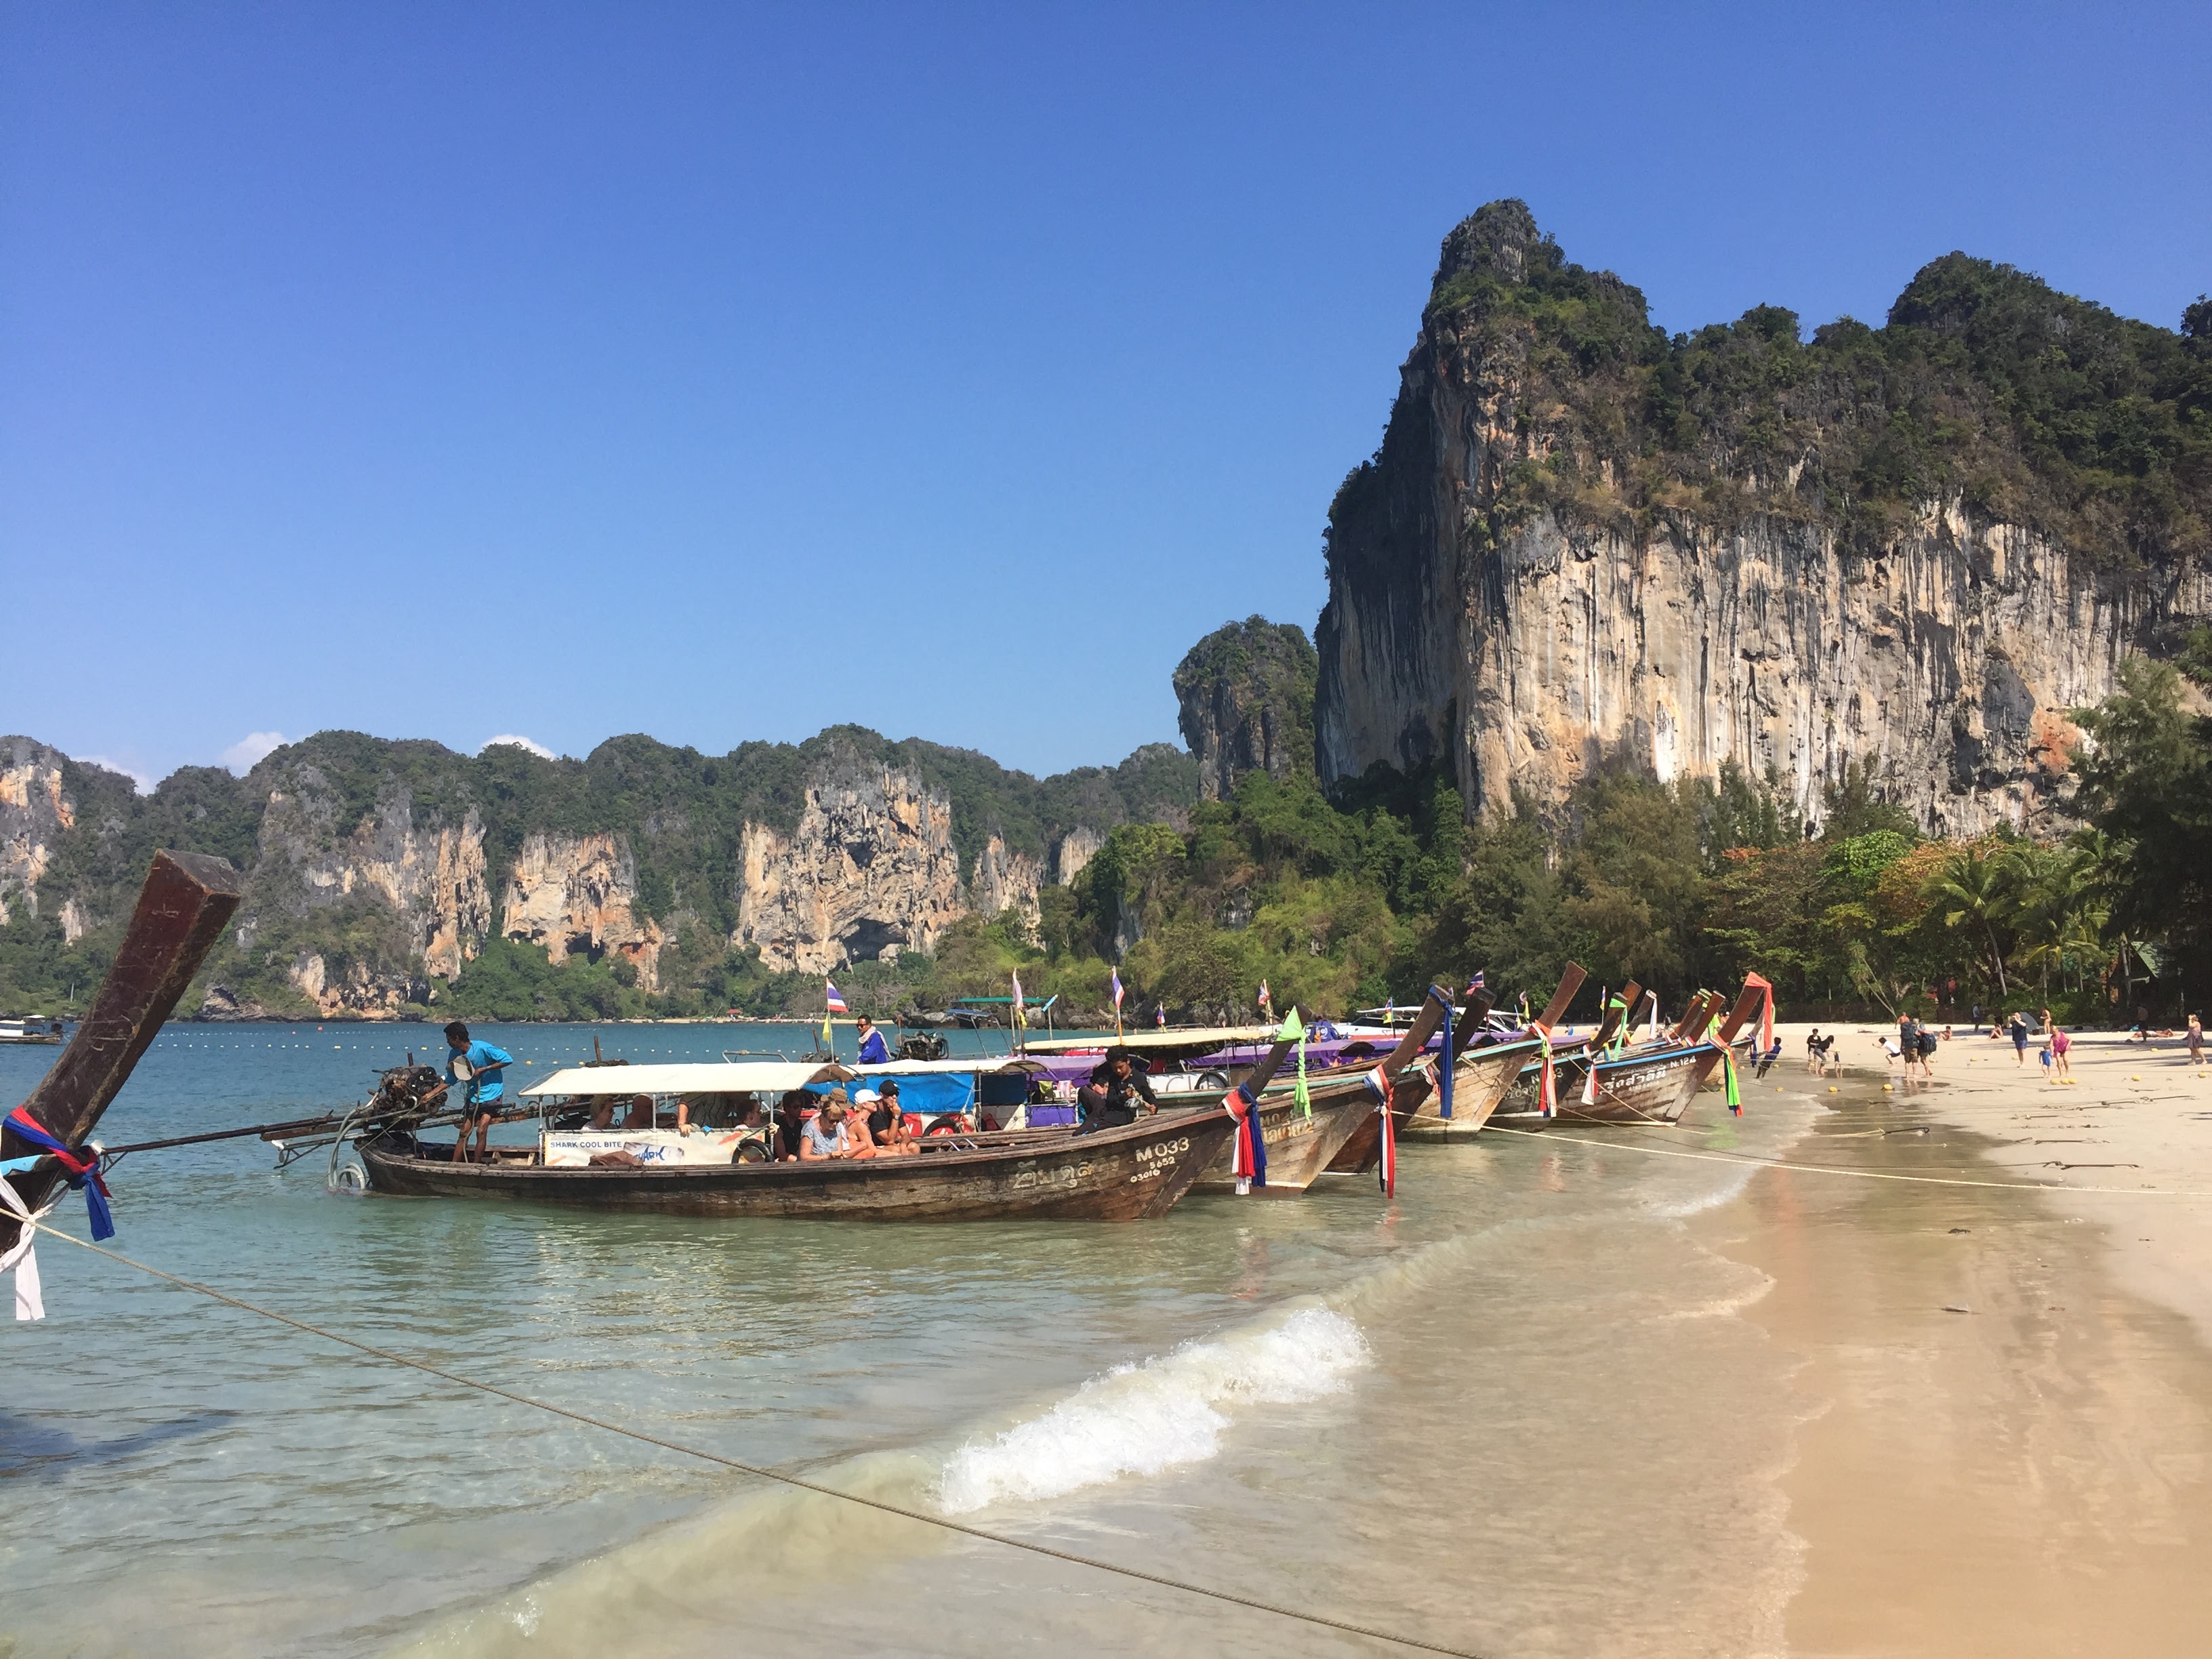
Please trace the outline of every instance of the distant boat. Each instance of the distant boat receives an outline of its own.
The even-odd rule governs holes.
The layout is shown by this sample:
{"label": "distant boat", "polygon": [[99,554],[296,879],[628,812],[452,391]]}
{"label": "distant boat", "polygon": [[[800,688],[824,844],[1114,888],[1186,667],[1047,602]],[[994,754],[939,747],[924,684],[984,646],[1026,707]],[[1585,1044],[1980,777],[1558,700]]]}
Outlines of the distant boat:
{"label": "distant boat", "polygon": [[32,1016],[27,1018],[0,1019],[0,1043],[58,1045],[64,1040],[64,1022],[40,1016]]}

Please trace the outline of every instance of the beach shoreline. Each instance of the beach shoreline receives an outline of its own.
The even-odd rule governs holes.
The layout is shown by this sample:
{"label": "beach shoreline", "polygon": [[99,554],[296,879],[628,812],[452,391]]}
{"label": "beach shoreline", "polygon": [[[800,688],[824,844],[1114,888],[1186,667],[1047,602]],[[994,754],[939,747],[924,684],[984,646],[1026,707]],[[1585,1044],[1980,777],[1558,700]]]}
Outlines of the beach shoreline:
{"label": "beach shoreline", "polygon": [[1937,1050],[1931,1087],[1881,1066],[1880,1026],[1843,1025],[1844,1075],[1808,1076],[1802,1024],[1779,1027],[1784,1060],[1746,1099],[1751,1111],[1765,1088],[1812,1089],[1829,1114],[1735,1201],[1694,1224],[1706,1248],[1765,1274],[1769,1288],[1742,1316],[1795,1361],[1796,1455],[1778,1475],[1802,1574],[1784,1619],[1790,1654],[2197,1653],[2212,1603],[2212,1290],[2191,1273],[2212,1243],[2212,1073],[2188,1067],[2179,1044],[2142,1046],[2115,1033],[2075,1039],[2073,1083],[2046,1079],[2033,1044],[2022,1066],[2008,1042],[1957,1034]]}

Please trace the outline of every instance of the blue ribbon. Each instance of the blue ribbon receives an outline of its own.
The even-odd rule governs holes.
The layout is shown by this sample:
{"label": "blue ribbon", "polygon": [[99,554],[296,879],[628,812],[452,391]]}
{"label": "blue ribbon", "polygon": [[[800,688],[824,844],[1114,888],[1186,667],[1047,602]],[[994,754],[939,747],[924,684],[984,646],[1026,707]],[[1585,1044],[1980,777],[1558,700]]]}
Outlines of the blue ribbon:
{"label": "blue ribbon", "polygon": [[97,1154],[82,1154],[50,1134],[30,1116],[27,1108],[18,1107],[6,1120],[6,1127],[55,1155],[64,1169],[64,1182],[70,1188],[83,1190],[93,1237],[95,1242],[112,1237],[115,1233],[106,1184],[100,1170]]}
{"label": "blue ribbon", "polygon": [[1449,1121],[1453,1116],[1453,1030],[1451,1005],[1448,1000],[1444,1005],[1444,1015],[1442,1030],[1443,1042],[1439,1081],[1440,1117]]}

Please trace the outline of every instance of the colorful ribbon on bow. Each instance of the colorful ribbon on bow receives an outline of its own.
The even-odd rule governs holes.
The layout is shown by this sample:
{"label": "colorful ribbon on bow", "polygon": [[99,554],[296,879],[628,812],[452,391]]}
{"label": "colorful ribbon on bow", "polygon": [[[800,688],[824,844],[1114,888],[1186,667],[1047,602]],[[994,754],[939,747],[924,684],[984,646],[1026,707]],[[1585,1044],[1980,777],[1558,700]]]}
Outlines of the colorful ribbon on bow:
{"label": "colorful ribbon on bow", "polygon": [[1224,1103],[1237,1123],[1232,1145],[1232,1176],[1249,1180],[1254,1187],[1266,1187],[1266,1154],[1257,1103],[1246,1085],[1240,1084],[1230,1092]]}
{"label": "colorful ribbon on bow", "polygon": [[110,1195],[100,1170],[98,1153],[80,1152],[52,1136],[31,1116],[27,1107],[18,1107],[5,1119],[6,1127],[48,1152],[63,1165],[66,1186],[84,1191],[93,1239],[100,1242],[115,1236],[109,1201]]}
{"label": "colorful ribbon on bow", "polygon": [[1539,1099],[1540,1115],[1547,1120],[1555,1118],[1557,1112],[1557,1093],[1554,1060],[1549,1029],[1539,1022],[1534,1027],[1541,1044]]}
{"label": "colorful ribbon on bow", "polygon": [[1367,1074],[1365,1084],[1377,1097],[1381,1121],[1379,1135],[1380,1152],[1377,1168],[1381,1188],[1385,1195],[1395,1195],[1395,1161],[1393,1085],[1379,1065]]}
{"label": "colorful ribbon on bow", "polygon": [[1453,1116],[1453,1085],[1455,1068],[1454,1059],[1452,1009],[1449,1000],[1446,999],[1443,1003],[1443,1015],[1438,1080],[1439,1113],[1442,1119],[1449,1121]]}
{"label": "colorful ribbon on bow", "polygon": [[1302,1117],[1310,1119],[1312,1111],[1307,1071],[1307,1033],[1294,1004],[1279,1033],[1278,1041],[1296,1041],[1297,1073],[1293,1093],[1294,1105]]}
{"label": "colorful ribbon on bow", "polygon": [[1732,1114],[1739,1117],[1743,1114],[1738,1067],[1731,1046],[1723,1045],[1722,1048],[1725,1101]]}

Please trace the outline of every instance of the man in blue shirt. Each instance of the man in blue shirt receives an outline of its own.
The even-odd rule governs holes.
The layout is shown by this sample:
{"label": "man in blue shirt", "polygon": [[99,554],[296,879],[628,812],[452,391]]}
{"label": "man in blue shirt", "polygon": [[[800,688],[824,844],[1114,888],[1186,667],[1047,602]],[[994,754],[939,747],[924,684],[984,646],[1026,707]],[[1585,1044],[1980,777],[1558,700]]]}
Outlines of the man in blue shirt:
{"label": "man in blue shirt", "polygon": [[890,1058],[885,1040],[880,1032],[875,1030],[869,1017],[864,1014],[857,1017],[856,1033],[859,1042],[858,1066],[886,1065]]}
{"label": "man in blue shirt", "polygon": [[503,1067],[512,1063],[511,1054],[492,1044],[471,1040],[466,1025],[456,1020],[444,1029],[451,1052],[446,1073],[449,1107],[464,1115],[452,1161],[465,1161],[467,1140],[472,1127],[477,1138],[475,1161],[484,1160],[489,1127],[503,1094]]}

